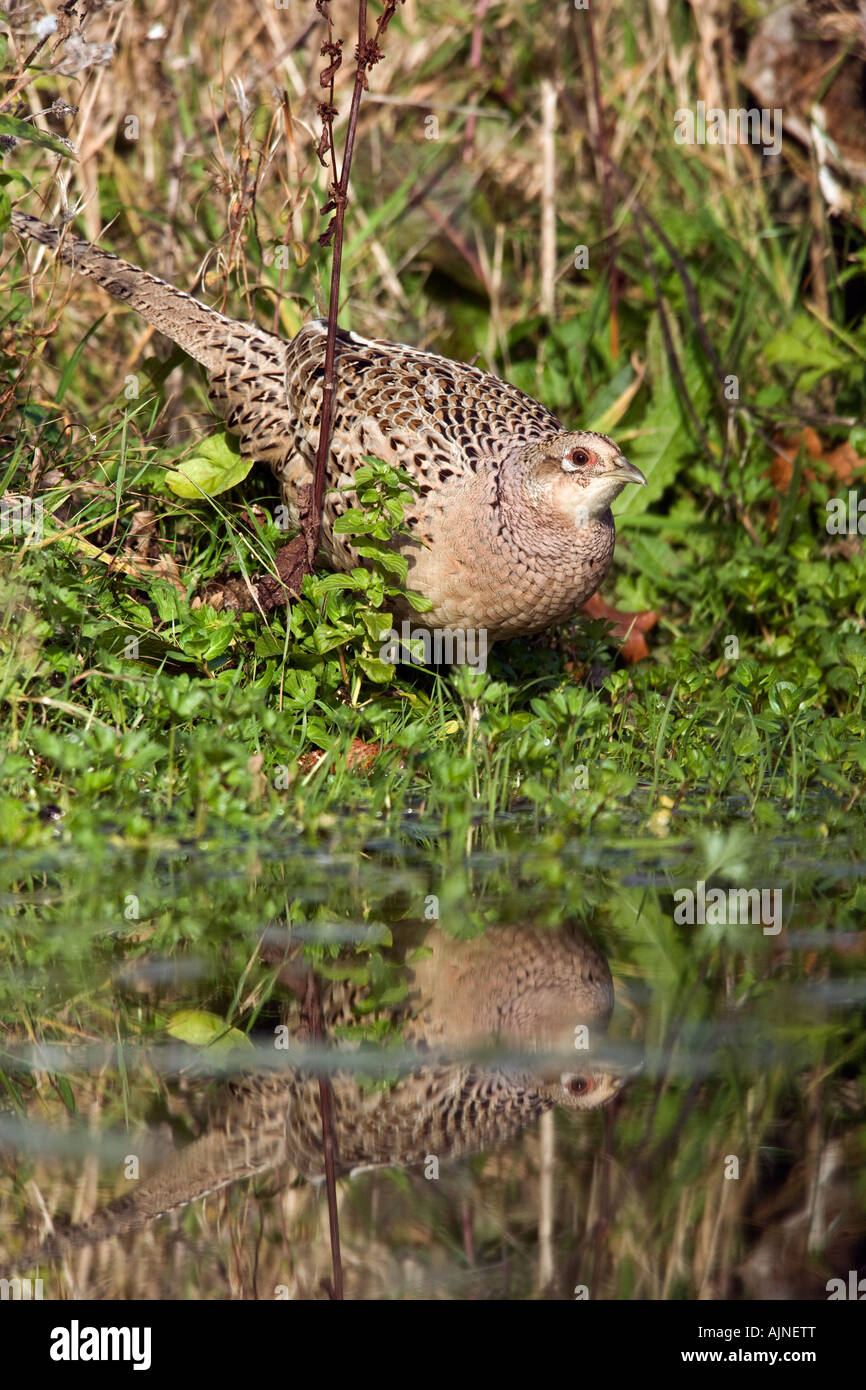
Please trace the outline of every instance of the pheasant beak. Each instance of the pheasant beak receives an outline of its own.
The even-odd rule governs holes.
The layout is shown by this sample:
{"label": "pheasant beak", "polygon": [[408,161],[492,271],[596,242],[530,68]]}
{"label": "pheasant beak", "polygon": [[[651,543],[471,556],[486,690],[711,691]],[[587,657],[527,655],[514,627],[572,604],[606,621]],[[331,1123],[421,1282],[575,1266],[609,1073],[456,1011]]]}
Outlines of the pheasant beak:
{"label": "pheasant beak", "polygon": [[647,479],[641,470],[627,460],[621,453],[615,460],[607,476],[619,479],[624,483],[633,483],[648,486]]}

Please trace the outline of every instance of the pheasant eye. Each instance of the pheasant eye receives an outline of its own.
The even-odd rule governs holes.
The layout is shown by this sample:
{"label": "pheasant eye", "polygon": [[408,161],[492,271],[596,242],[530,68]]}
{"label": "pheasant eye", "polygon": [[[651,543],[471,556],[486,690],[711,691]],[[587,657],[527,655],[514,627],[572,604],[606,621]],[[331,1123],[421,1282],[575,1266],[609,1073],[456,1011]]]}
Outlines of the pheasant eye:
{"label": "pheasant eye", "polygon": [[571,1077],[566,1084],[566,1089],[569,1094],[576,1095],[582,1095],[590,1092],[594,1089],[595,1084],[591,1079],[582,1077]]}
{"label": "pheasant eye", "polygon": [[564,472],[573,472],[587,466],[594,466],[596,461],[592,453],[582,448],[578,448],[570,451],[563,456],[561,465]]}

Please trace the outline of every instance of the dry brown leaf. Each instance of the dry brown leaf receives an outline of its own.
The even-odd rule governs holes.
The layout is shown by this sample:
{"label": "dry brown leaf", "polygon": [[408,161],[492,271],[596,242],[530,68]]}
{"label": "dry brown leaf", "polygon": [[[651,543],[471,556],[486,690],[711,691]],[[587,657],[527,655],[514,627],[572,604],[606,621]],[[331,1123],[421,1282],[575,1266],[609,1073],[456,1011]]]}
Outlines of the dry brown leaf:
{"label": "dry brown leaf", "polygon": [[645,610],[641,612],[626,612],[610,607],[597,592],[583,607],[583,612],[592,619],[600,619],[612,624],[616,636],[622,640],[621,655],[626,664],[632,664],[649,657],[649,649],[644,636],[658,623],[659,614],[653,610]]}
{"label": "dry brown leaf", "polygon": [[[355,737],[345,759],[348,770],[368,772],[377,758],[384,751],[394,748],[394,744],[374,744]],[[298,758],[298,765],[305,774],[317,767],[326,756],[324,750],[315,750]]]}

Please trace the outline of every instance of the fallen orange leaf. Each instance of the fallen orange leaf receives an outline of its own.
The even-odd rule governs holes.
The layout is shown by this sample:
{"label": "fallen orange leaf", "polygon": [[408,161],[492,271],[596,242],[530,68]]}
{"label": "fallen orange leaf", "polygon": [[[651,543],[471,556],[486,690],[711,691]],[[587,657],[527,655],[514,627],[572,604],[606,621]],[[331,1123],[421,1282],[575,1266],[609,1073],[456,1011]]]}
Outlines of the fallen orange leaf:
{"label": "fallen orange leaf", "polygon": [[658,622],[659,614],[653,610],[645,610],[641,612],[626,612],[610,607],[597,592],[584,605],[582,610],[589,618],[606,621],[612,625],[616,636],[622,640],[621,654],[626,664],[633,664],[649,656],[649,651],[644,634],[651,630]]}

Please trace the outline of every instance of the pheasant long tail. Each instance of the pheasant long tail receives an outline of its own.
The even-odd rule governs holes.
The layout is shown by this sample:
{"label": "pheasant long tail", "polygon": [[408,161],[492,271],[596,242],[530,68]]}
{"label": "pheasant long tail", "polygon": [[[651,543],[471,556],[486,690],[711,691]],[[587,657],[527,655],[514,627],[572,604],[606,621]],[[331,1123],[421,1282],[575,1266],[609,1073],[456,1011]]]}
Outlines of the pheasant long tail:
{"label": "pheasant long tail", "polygon": [[[287,395],[286,343],[253,323],[229,318],[172,285],[70,233],[60,231],[21,211],[12,211],[12,227],[19,235],[54,249],[61,260],[80,273],[88,275],[113,296],[128,305],[205,367],[209,380],[209,397],[219,415],[239,438],[242,456],[270,465],[281,477],[293,450],[294,411]],[[303,465],[291,477],[295,483],[307,480]]]}
{"label": "pheasant long tail", "polygon": [[236,1182],[275,1167],[287,1160],[286,1123],[293,1090],[266,1083],[245,1087],[217,1124],[199,1139],[177,1152],[170,1160],[130,1191],[95,1213],[89,1221],[57,1231],[46,1240],[25,1250],[13,1261],[17,1271],[63,1257],[75,1249],[136,1231],[150,1222]]}
{"label": "pheasant long tail", "polygon": [[79,273],[90,276],[114,297],[130,306],[148,322],[175,342],[210,372],[224,371],[230,347],[258,348],[276,340],[252,324],[232,319],[205,305],[183,291],[79,237],[57,229],[21,211],[12,211],[12,228],[20,235],[55,250],[59,259]]}

